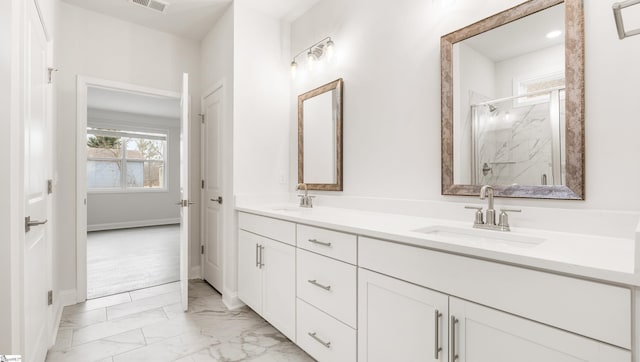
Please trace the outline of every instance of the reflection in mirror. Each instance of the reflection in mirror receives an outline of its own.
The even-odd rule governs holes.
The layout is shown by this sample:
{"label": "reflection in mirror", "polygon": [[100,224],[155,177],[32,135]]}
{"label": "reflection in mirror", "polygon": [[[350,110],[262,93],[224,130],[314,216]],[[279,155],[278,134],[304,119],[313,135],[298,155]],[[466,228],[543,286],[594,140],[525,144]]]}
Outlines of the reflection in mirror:
{"label": "reflection in mirror", "polygon": [[338,80],[298,96],[298,182],[306,184],[309,190],[319,190],[342,191],[342,79]]}
{"label": "reflection in mirror", "polygon": [[481,185],[490,184],[496,186],[496,196],[577,199],[583,199],[583,98],[582,8],[580,0],[532,0],[442,37],[442,68],[443,194],[460,195],[477,195]]}

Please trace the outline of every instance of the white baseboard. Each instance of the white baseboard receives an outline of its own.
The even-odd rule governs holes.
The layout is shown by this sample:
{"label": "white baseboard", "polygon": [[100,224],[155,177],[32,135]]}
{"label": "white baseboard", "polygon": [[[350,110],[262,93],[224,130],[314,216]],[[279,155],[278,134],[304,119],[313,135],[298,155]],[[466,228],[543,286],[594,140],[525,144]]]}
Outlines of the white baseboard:
{"label": "white baseboard", "polygon": [[154,226],[176,224],[180,224],[180,218],[170,218],[168,219],[161,219],[145,220],[131,221],[115,223],[109,223],[99,224],[87,225],[87,231],[97,231],[130,228],[141,227]]}
{"label": "white baseboard", "polygon": [[51,345],[55,344],[61,320],[62,313],[65,306],[76,304],[76,289],[67,290],[59,291],[55,297],[54,295],[54,317],[52,329],[51,341]]}
{"label": "white baseboard", "polygon": [[203,279],[201,268],[200,266],[194,266],[196,267],[191,267],[189,271],[189,275],[188,278],[191,279]]}
{"label": "white baseboard", "polygon": [[245,305],[238,297],[237,292],[229,292],[228,290],[224,290],[222,296],[222,300],[224,305],[230,310],[234,310],[242,307]]}

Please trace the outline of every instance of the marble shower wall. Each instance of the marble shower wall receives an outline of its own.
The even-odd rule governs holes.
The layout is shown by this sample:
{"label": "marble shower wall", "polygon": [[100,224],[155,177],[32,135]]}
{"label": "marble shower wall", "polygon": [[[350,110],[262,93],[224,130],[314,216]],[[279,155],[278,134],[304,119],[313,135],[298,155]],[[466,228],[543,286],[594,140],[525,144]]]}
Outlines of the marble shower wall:
{"label": "marble shower wall", "polygon": [[[478,184],[494,184],[507,185],[511,184],[532,185],[543,185],[543,175],[546,175],[547,184],[562,184],[561,179],[554,180],[553,174],[552,123],[550,115],[550,102],[514,107],[514,100],[510,100],[499,103],[493,104],[496,108],[492,113],[489,106],[477,106],[477,160],[475,173]],[[560,125],[564,123],[564,107],[560,107]],[[562,139],[564,133],[559,132]]]}

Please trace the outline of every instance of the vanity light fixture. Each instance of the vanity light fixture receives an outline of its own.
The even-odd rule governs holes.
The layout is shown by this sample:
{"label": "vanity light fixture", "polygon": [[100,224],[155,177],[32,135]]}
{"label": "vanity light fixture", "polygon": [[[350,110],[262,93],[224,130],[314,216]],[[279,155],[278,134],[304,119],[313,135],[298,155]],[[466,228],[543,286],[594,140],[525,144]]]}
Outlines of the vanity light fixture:
{"label": "vanity light fixture", "polygon": [[334,51],[334,43],[330,38],[326,43],[326,48],[325,53],[326,51],[327,60],[329,61],[332,59]]}
{"label": "vanity light fixture", "polygon": [[295,60],[304,53],[308,54],[307,55],[307,64],[309,69],[312,70],[317,62],[321,59],[323,55],[326,55],[327,61],[330,61],[332,57],[334,52],[335,44],[330,37],[325,37],[325,38],[315,43],[308,48],[303,50],[294,56],[291,62],[291,73],[293,78],[295,78],[297,71],[298,64]]}

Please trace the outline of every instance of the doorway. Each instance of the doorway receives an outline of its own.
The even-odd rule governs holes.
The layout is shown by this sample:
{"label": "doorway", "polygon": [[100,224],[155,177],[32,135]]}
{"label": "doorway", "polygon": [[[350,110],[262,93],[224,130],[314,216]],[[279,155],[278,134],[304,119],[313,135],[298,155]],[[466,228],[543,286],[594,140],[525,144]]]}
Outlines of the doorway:
{"label": "doorway", "polygon": [[[183,163],[189,156],[183,154],[185,140],[183,136],[187,104],[178,93],[107,81],[78,77],[78,168],[77,172],[78,192],[78,301],[140,289],[181,280],[186,284],[186,249],[189,235],[183,235],[184,212],[183,191]],[[186,301],[186,289],[181,297]]]}

